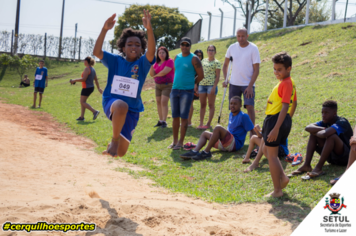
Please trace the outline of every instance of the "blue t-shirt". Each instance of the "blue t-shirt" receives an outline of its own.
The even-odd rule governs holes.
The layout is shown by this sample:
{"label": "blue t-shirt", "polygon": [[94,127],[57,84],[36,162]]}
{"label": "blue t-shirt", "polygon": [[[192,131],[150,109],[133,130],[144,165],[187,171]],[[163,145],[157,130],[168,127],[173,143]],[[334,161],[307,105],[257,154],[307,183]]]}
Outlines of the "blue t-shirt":
{"label": "blue t-shirt", "polygon": [[[148,61],[145,54],[137,60],[133,62],[128,61],[120,55],[114,54],[104,51],[103,52],[103,57],[101,60],[104,66],[108,67],[108,75],[107,84],[103,93],[103,99],[102,103],[104,108],[106,104],[111,98],[116,98],[125,101],[128,105],[130,111],[135,112],[143,112],[144,108],[141,97],[141,91],[147,75],[149,71],[151,66],[156,62],[155,57],[152,62]],[[139,85],[136,98],[128,97],[111,93],[111,88],[113,80],[114,75],[126,77],[139,80]]]}
{"label": "blue t-shirt", "polygon": [[35,79],[35,87],[45,88],[46,82],[47,73],[47,69],[48,68],[44,67],[42,69],[39,67],[37,67],[35,74],[35,78],[36,76],[37,75],[42,75],[42,79],[41,80],[37,80]]}
{"label": "blue t-shirt", "polygon": [[248,131],[251,131],[254,127],[254,126],[248,115],[241,111],[236,115],[234,117],[233,113],[230,113],[229,118],[229,123],[227,128],[230,133],[234,136],[236,145],[236,150],[238,150],[242,148],[244,144],[246,136]]}
{"label": "blue t-shirt", "polygon": [[316,125],[322,127],[328,128],[331,127],[335,129],[337,134],[342,141],[350,148],[349,140],[353,135],[353,131],[351,126],[347,119],[343,117],[339,117],[338,115],[336,122],[333,124],[329,124],[325,123],[322,121],[317,122]]}

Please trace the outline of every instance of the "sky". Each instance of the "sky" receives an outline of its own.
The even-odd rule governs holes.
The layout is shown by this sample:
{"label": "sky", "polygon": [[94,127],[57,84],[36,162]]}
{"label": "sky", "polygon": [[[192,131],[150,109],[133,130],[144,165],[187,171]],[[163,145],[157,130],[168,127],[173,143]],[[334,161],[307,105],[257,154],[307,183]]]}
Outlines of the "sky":
{"label": "sky", "polygon": [[[208,16],[206,12],[209,11],[215,16],[212,19],[212,29],[211,38],[218,38],[220,33],[220,7],[224,13],[224,19],[223,36],[228,36],[232,35],[233,15],[233,9],[230,5],[219,0],[180,0],[176,1],[158,0],[65,0],[65,7],[63,33],[64,37],[75,35],[75,24],[78,23],[77,37],[81,36],[86,39],[90,37],[96,39],[106,19],[115,13],[120,16],[130,4],[139,4],[164,5],[168,7],[176,7],[193,23],[200,19],[200,12],[204,18],[203,23],[202,36],[207,38]],[[20,23],[19,32],[27,34],[43,34],[60,36],[61,17],[63,0],[21,0],[20,19]],[[15,28],[15,24],[17,0],[0,0],[0,31],[10,31]],[[349,0],[348,17],[356,13],[356,0]],[[339,0],[337,7],[337,11],[343,16],[345,0]],[[252,24],[251,32],[256,31],[260,29],[260,25],[257,21]],[[243,21],[242,17],[238,12],[237,28],[242,27]],[[113,29],[107,33],[106,41],[113,39]]]}

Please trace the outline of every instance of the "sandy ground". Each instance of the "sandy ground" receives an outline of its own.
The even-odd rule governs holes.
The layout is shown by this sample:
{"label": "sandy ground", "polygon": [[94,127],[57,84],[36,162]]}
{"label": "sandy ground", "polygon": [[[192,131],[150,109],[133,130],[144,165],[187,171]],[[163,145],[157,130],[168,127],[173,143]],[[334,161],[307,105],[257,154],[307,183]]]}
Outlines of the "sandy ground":
{"label": "sandy ground", "polygon": [[[226,206],[187,197],[181,194],[173,194],[162,188],[152,187],[151,181],[143,179],[134,179],[130,175],[113,170],[118,167],[139,168],[117,160],[109,162],[110,158],[97,154],[93,151],[94,143],[82,137],[77,136],[58,123],[46,113],[35,112],[24,107],[0,103],[0,225],[7,221],[36,223],[38,221],[45,221],[53,223],[73,223],[88,222],[97,224],[97,230],[93,232],[70,232],[65,235],[153,235],[254,235],[269,236],[290,235],[295,226],[288,222],[277,218],[272,212],[272,206],[268,204],[242,204],[235,206]],[[4,232],[0,230],[0,235],[29,235],[24,232],[16,233],[8,231]],[[38,232],[30,234],[38,235],[61,234],[57,232]]]}

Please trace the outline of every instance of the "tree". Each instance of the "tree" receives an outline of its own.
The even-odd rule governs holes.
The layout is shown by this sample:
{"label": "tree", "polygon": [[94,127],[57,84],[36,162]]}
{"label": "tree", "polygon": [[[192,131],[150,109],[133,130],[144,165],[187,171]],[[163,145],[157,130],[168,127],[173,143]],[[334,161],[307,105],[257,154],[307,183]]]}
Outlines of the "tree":
{"label": "tree", "polygon": [[[249,10],[248,0],[220,0],[231,5],[234,5],[230,2],[233,1],[237,3],[237,8],[240,8],[242,12],[242,16],[245,18],[245,22],[243,26],[247,29],[248,22]],[[253,19],[257,17],[259,12],[265,12],[265,8],[262,6],[264,6],[266,1],[264,0],[251,0],[250,3],[252,4],[251,13],[251,18],[250,23],[252,23]]]}
{"label": "tree", "polygon": [[[311,1],[309,8],[309,23],[317,22],[321,22],[329,20],[331,14],[330,10],[327,5],[327,0],[317,1],[313,0],[315,1]],[[270,9],[275,9],[273,10],[269,10],[269,14],[267,22],[268,24],[267,29],[282,28],[284,19],[284,11],[278,9],[280,9],[274,2],[270,5]],[[290,18],[290,10],[287,18],[287,26],[291,25],[300,25],[305,23],[306,11],[306,6],[301,9],[299,3],[295,2],[293,7],[288,9],[295,9],[295,12],[291,12],[294,17]],[[259,18],[264,25],[264,15],[260,14]]]}
{"label": "tree", "polygon": [[24,55],[21,59],[18,55],[14,55],[12,59],[11,66],[15,68],[16,70],[16,71],[20,77],[21,82],[23,78],[23,76],[27,70],[31,69],[37,66],[37,60],[29,55]]}
{"label": "tree", "polygon": [[180,39],[193,25],[183,14],[179,13],[178,8],[171,8],[163,6],[153,5],[138,5],[134,4],[127,8],[122,15],[118,17],[118,24],[115,28],[114,34],[115,38],[114,37],[115,43],[119,38],[124,29],[130,27],[136,30],[145,30],[142,23],[143,9],[149,10],[152,16],[152,20],[151,21],[155,38],[155,39],[161,46],[165,46],[169,50],[174,49],[176,41]]}

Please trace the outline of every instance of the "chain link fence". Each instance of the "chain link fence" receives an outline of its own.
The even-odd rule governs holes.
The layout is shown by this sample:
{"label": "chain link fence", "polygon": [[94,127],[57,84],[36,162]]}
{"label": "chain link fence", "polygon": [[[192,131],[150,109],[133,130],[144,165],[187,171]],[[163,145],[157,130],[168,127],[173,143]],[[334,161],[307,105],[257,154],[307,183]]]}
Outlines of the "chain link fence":
{"label": "chain link fence", "polygon": [[[51,57],[58,58],[59,54],[59,37],[51,35],[50,36],[37,34],[19,34],[18,39],[17,53],[22,54],[27,54],[36,56]],[[79,38],[69,37],[63,37],[62,40],[61,54],[60,58],[66,59],[70,59],[81,60],[88,56],[94,57],[92,53],[93,53],[94,46],[96,41],[92,38],[84,39],[80,37]],[[14,36],[13,32],[3,31],[0,34],[0,53],[9,53],[14,52]],[[117,53],[117,51],[109,41],[104,41],[103,46],[103,50],[111,52]]]}

